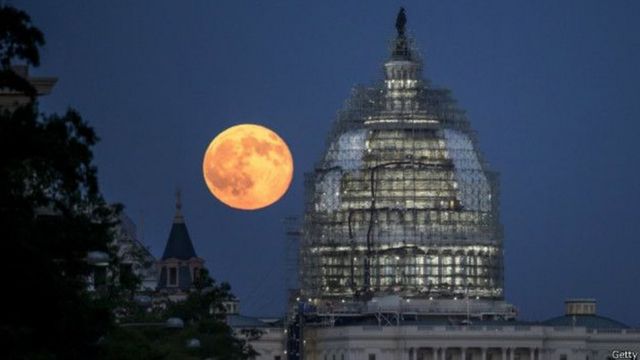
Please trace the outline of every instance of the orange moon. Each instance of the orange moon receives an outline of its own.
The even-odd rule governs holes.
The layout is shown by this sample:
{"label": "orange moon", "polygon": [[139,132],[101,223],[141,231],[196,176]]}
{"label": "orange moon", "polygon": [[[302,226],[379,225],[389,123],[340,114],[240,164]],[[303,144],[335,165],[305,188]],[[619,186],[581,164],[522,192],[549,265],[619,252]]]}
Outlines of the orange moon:
{"label": "orange moon", "polygon": [[278,201],[286,192],[291,182],[293,174],[293,158],[287,145],[281,137],[271,130],[263,126],[252,124],[242,124],[228,128],[215,137],[206,150],[203,162],[203,172],[205,181],[211,193],[220,201],[233,208],[245,210],[254,210],[266,207]]}

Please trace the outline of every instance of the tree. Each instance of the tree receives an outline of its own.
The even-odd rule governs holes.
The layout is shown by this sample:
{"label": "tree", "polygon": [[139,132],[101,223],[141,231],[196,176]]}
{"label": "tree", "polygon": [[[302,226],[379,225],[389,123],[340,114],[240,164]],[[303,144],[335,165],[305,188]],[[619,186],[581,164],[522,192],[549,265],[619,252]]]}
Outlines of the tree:
{"label": "tree", "polygon": [[12,62],[16,60],[20,60],[29,65],[36,66],[40,65],[39,48],[45,44],[44,36],[40,30],[31,25],[31,20],[28,14],[22,11],[9,6],[0,6],[0,88],[7,88],[16,90],[24,93],[33,99],[36,95],[36,91],[30,83],[15,73],[11,68]]}
{"label": "tree", "polygon": [[[39,65],[39,47],[45,43],[42,33],[32,25],[28,14],[11,7],[0,6],[0,89],[23,93],[32,100],[17,108],[0,108],[0,252],[3,256],[0,268],[6,279],[3,283],[4,314],[0,318],[0,336],[6,345],[2,349],[2,358],[17,359],[175,359],[188,359],[214,356],[218,359],[247,359],[256,354],[245,341],[238,338],[224,320],[223,302],[234,298],[227,283],[217,284],[204,271],[196,283],[196,288],[183,303],[170,304],[166,311],[157,315],[160,320],[174,315],[185,319],[187,326],[179,333],[163,327],[129,328],[116,325],[113,313],[121,313],[125,316],[139,316],[133,299],[139,279],[124,270],[113,246],[120,207],[107,204],[100,193],[92,149],[98,140],[97,135],[75,110],[70,109],[62,115],[40,115],[34,87],[11,69],[15,61],[21,61],[33,66]],[[110,254],[109,275],[106,285],[97,293],[87,291],[87,280],[93,269],[86,256],[95,250]],[[202,342],[201,348],[188,349],[184,341],[195,337]]]}
{"label": "tree", "polygon": [[92,131],[72,109],[62,116],[55,115],[39,117],[36,105],[32,104],[10,112],[5,110],[0,115],[0,220],[3,231],[2,253],[13,261],[3,262],[3,273],[10,275],[5,287],[9,308],[0,332],[0,336],[11,339],[10,344],[16,345],[16,354],[63,354],[75,357],[87,354],[109,325],[110,315],[108,306],[95,299],[86,291],[87,279],[91,269],[85,258],[90,250],[108,251],[115,210],[106,205],[99,193],[90,149],[97,139]]}
{"label": "tree", "polygon": [[[183,302],[168,302],[166,310],[162,312],[157,320],[149,323],[139,322],[114,329],[103,341],[100,359],[105,360],[117,359],[121,360],[156,359],[194,359],[211,358],[221,360],[234,360],[251,359],[257,354],[246,340],[257,340],[263,333],[258,330],[248,330],[243,332],[239,338],[225,322],[226,314],[222,303],[235,299],[230,290],[230,286],[226,283],[217,284],[204,270],[200,275],[193,290]],[[184,329],[179,330],[165,328],[162,321],[172,317],[178,317],[184,321]],[[186,345],[190,339],[197,339],[200,343],[200,347],[190,349]]]}
{"label": "tree", "polygon": [[249,359],[255,356],[256,352],[242,339],[237,337],[232,328],[225,323],[226,313],[224,303],[228,301],[234,301],[235,297],[231,292],[231,286],[225,282],[218,284],[209,275],[207,270],[203,269],[196,280],[194,290],[190,292],[186,300],[169,304],[166,313],[167,317],[178,317],[184,320],[186,325],[186,332],[189,336],[199,339],[202,345],[194,352],[204,357],[211,357],[222,360],[227,359]]}
{"label": "tree", "polygon": [[30,24],[30,18],[25,12],[4,5],[0,10],[0,87],[24,93],[33,99],[27,105],[14,109],[0,108],[0,224],[3,233],[0,250],[6,260],[1,261],[2,272],[8,278],[4,285],[5,312],[0,321],[0,335],[9,346],[2,351],[9,358],[23,359],[38,358],[91,358],[95,352],[97,343],[110,327],[112,314],[109,304],[87,292],[87,277],[92,269],[85,259],[89,251],[108,251],[118,209],[107,205],[99,192],[96,170],[93,161],[92,148],[98,140],[93,130],[75,110],[69,110],[63,115],[41,115],[34,100],[35,92],[27,80],[16,75],[11,68],[15,60],[20,60],[37,67],[39,63],[38,47],[45,43],[42,33]]}
{"label": "tree", "polygon": [[45,42],[42,32],[31,24],[30,16],[23,11],[14,8],[9,6],[4,6],[0,8],[2,21],[0,24],[0,64],[3,67],[9,67],[12,61],[16,59],[22,60],[33,66],[39,66],[40,61],[39,54],[39,47],[43,46]]}

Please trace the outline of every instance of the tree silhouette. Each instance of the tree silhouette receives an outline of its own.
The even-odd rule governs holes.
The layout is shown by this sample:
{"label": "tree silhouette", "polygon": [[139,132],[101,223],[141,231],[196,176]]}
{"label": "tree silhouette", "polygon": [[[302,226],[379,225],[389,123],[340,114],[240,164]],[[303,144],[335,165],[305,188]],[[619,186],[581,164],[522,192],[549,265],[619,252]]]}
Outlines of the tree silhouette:
{"label": "tree silhouette", "polygon": [[[185,330],[177,333],[163,328],[130,329],[115,325],[113,313],[133,304],[134,289],[140,280],[118,271],[119,261],[113,248],[114,233],[121,207],[107,205],[100,192],[92,148],[99,140],[93,129],[72,108],[62,115],[44,115],[39,113],[35,90],[29,81],[13,71],[16,60],[34,66],[39,66],[39,47],[44,44],[44,38],[25,12],[4,5],[0,10],[0,90],[21,93],[31,98],[27,104],[16,108],[0,108],[0,237],[0,272],[5,275],[3,283],[4,314],[0,318],[0,336],[4,341],[1,357],[9,359],[194,359],[214,355],[219,359],[249,359],[256,352],[224,322],[223,302],[234,298],[227,283],[216,284],[205,270],[197,280],[194,289],[184,303],[172,304],[158,317],[181,316],[187,324]],[[90,292],[87,287],[92,268],[86,258],[93,250],[110,253],[110,277],[104,292]],[[201,339],[203,345],[195,350],[185,348],[185,341],[194,337]],[[251,331],[248,336],[255,338],[260,333]]]}
{"label": "tree silhouette", "polygon": [[9,6],[0,6],[0,88],[11,89],[24,93],[33,99],[36,95],[36,91],[30,83],[15,73],[11,67],[13,61],[19,60],[28,65],[35,66],[39,66],[40,62],[39,47],[44,45],[45,41],[42,32],[31,24],[30,16],[23,11],[17,9]]}
{"label": "tree silhouette", "polygon": [[40,66],[39,48],[45,44],[43,33],[31,24],[30,16],[25,12],[9,6],[2,6],[0,9],[0,40],[0,65],[5,68],[10,66],[12,60],[19,59],[33,66]]}
{"label": "tree silhouette", "polygon": [[111,325],[111,304],[87,292],[87,279],[92,269],[85,258],[90,251],[108,251],[118,209],[106,205],[100,193],[93,159],[92,148],[98,140],[93,130],[75,110],[69,110],[63,115],[41,115],[35,100],[35,91],[28,81],[14,73],[10,66],[17,60],[35,66],[39,64],[38,47],[44,43],[43,34],[31,24],[29,16],[14,7],[0,7],[0,87],[24,94],[32,98],[32,102],[17,108],[0,108],[0,227],[2,231],[0,250],[3,256],[0,266],[7,279],[2,283],[6,310],[0,321],[0,335],[8,345],[3,351],[5,358],[25,359],[36,358],[91,358],[95,353],[98,342]]}

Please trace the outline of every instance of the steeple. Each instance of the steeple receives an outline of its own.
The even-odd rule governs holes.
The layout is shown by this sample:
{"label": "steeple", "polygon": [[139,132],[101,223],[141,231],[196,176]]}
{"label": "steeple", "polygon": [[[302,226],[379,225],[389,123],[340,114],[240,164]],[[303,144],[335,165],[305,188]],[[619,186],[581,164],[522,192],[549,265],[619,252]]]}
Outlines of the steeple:
{"label": "steeple", "polygon": [[181,194],[181,190],[178,188],[176,191],[176,212],[174,218],[174,223],[184,223],[184,218],[181,212],[182,207]]}
{"label": "steeple", "polygon": [[186,299],[188,290],[192,288],[195,281],[204,267],[204,260],[198,257],[196,253],[188,232],[182,212],[182,202],[180,189],[177,189],[176,196],[175,213],[169,236],[161,259],[156,262],[156,266],[159,271],[159,277],[157,289],[169,295],[169,299],[173,301]]}
{"label": "steeple", "polygon": [[184,260],[197,257],[186,226],[181,210],[182,207],[181,194],[180,190],[176,190],[176,211],[168,240],[163,254],[162,259],[174,258]]}

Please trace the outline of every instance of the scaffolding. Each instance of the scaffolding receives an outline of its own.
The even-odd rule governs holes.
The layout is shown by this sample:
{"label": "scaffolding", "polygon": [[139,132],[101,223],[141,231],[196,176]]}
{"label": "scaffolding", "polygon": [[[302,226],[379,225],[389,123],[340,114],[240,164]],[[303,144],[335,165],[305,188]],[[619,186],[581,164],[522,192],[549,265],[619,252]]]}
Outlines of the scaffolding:
{"label": "scaffolding", "polygon": [[330,302],[361,300],[392,294],[411,299],[443,299],[468,298],[492,300],[504,300],[502,228],[499,219],[498,175],[490,169],[478,150],[476,135],[463,111],[459,109],[449,90],[436,88],[422,78],[422,63],[408,38],[402,33],[393,41],[391,58],[384,64],[385,80],[375,85],[356,87],[335,121],[327,139],[326,150],[312,172],[305,174],[305,211],[299,235],[300,297]]}

